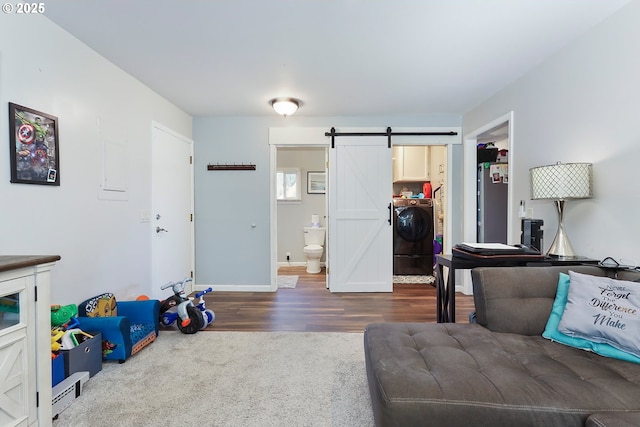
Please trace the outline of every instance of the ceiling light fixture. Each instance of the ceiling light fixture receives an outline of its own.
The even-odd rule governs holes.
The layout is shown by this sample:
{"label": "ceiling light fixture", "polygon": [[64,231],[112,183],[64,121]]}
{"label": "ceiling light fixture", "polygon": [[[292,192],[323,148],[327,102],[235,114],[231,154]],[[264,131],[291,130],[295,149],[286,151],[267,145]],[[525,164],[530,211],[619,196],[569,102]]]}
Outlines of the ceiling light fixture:
{"label": "ceiling light fixture", "polygon": [[276,98],[271,100],[270,104],[275,111],[282,116],[286,117],[296,112],[300,105],[300,101],[293,98],[286,97],[284,98]]}

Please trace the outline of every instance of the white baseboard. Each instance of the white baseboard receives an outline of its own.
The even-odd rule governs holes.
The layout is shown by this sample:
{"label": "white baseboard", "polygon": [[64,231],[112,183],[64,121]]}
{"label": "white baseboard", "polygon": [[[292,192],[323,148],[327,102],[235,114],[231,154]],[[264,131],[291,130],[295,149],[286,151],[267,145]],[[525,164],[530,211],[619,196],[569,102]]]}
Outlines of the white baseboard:
{"label": "white baseboard", "polygon": [[210,284],[206,285],[198,284],[193,287],[193,292],[198,292],[206,289],[210,287],[213,289],[213,292],[219,291],[226,292],[272,292],[276,290],[277,286],[272,287],[271,285],[244,285],[222,284]]}
{"label": "white baseboard", "polygon": [[[285,261],[283,262],[278,262],[277,265],[279,267],[286,267],[301,266],[305,266],[306,268],[307,263],[305,262],[291,262]],[[324,267],[326,266],[326,262],[321,262],[319,266]]]}
{"label": "white baseboard", "polygon": [[[277,290],[277,284],[271,285],[250,285],[228,284],[193,284],[193,292],[198,292],[211,287],[215,293],[217,291],[242,292],[273,292]],[[278,262],[278,267],[296,266],[304,267],[308,264],[305,262]],[[326,262],[321,262],[321,267],[326,267]]]}
{"label": "white baseboard", "polygon": [[283,262],[278,262],[277,265],[279,267],[285,267],[302,266],[306,266],[306,262],[293,262],[285,261]]}

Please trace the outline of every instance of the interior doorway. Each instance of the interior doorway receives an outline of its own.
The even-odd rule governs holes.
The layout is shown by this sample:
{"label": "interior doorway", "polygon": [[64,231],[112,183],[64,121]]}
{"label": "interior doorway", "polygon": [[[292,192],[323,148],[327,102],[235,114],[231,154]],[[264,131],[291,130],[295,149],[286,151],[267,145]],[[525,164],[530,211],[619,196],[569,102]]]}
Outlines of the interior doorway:
{"label": "interior doorway", "polygon": [[[512,111],[499,117],[470,133],[465,135],[463,141],[464,158],[463,189],[464,198],[463,203],[463,242],[478,243],[478,144],[492,140],[500,139],[507,142],[502,142],[507,151],[507,162],[509,166],[508,177],[506,223],[506,243],[513,244],[516,237],[513,229],[514,217],[513,189],[515,182],[516,170],[513,163],[514,141],[514,112]],[[469,271],[464,270],[462,280],[457,281],[462,284],[462,289],[457,289],[468,295],[472,294],[472,285]]]}
{"label": "interior doorway", "polygon": [[448,187],[447,182],[447,169],[448,145],[398,145],[393,145],[393,200],[394,218],[393,231],[394,283],[431,283],[435,280],[433,274],[433,266],[435,262],[435,255],[442,253],[444,245],[450,238],[446,234],[447,216],[446,211]]}
{"label": "interior doorway", "polygon": [[507,219],[508,209],[509,165],[507,157],[509,146],[509,127],[507,121],[478,135],[477,140],[478,147],[477,154],[477,234],[477,243],[498,243],[507,244],[511,243],[507,237],[508,231]]}
{"label": "interior doorway", "polygon": [[[327,148],[315,146],[282,146],[276,148],[276,208],[275,213],[276,231],[276,250],[277,288],[295,288],[296,272],[307,265],[305,250],[305,229],[314,226],[325,230],[325,240],[320,258],[321,271],[316,275],[326,288],[326,261],[327,257],[326,232],[328,224],[327,217],[326,166]],[[277,187],[283,187],[280,191]]]}

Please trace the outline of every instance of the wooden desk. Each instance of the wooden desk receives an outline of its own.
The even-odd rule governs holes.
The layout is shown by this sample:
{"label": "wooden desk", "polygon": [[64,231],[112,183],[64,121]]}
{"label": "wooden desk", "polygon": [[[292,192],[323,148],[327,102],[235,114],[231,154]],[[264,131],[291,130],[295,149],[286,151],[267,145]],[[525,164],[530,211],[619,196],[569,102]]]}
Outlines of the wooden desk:
{"label": "wooden desk", "polygon": [[[505,256],[489,257],[479,257],[476,259],[458,257],[449,254],[445,255],[437,255],[435,269],[437,297],[436,299],[437,309],[437,323],[455,323],[455,272],[459,269],[472,269],[478,267],[503,267],[526,266],[577,265],[590,264],[597,264],[598,260],[583,257],[579,257],[570,259],[565,259],[554,257],[545,257],[530,259],[524,259],[521,257],[510,258]],[[446,281],[444,274],[444,267],[447,267],[448,271]]]}

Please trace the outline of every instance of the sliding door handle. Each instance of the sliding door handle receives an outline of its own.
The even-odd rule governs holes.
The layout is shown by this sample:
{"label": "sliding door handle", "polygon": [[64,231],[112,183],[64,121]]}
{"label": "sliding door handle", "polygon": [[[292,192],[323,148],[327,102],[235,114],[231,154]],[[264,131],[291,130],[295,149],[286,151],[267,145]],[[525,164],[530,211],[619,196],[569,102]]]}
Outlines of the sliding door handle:
{"label": "sliding door handle", "polygon": [[392,203],[389,203],[388,207],[389,213],[388,222],[390,226],[392,223]]}

